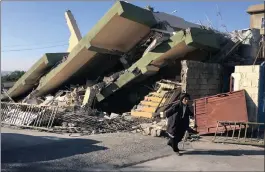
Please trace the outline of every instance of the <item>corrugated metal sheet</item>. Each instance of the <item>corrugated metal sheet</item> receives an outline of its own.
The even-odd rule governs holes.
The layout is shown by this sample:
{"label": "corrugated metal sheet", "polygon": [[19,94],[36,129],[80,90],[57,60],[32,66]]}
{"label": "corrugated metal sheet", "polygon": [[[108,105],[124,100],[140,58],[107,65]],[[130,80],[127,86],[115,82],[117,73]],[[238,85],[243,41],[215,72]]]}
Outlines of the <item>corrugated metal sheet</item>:
{"label": "corrugated metal sheet", "polygon": [[194,107],[195,121],[197,128],[197,130],[200,134],[215,133],[217,121],[225,121],[244,122],[248,122],[247,108],[246,106],[245,91],[243,90],[239,90],[241,91],[237,91],[228,93],[220,94],[213,96],[206,97],[194,100]]}

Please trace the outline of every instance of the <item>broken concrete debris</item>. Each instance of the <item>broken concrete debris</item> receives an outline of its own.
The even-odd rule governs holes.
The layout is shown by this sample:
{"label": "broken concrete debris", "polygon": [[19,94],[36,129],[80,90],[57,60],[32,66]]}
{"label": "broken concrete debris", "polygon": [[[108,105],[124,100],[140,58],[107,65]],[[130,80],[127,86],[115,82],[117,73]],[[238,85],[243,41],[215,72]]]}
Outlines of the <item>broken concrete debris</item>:
{"label": "broken concrete debris", "polygon": [[144,122],[152,122],[152,119],[134,118],[135,119],[129,118],[125,118],[129,115],[121,115],[113,113],[111,113],[109,117],[106,113],[102,113],[96,110],[80,108],[77,109],[71,110],[67,110],[60,115],[56,122],[57,124],[61,124],[60,126],[56,126],[53,128],[53,132],[70,133],[80,133],[83,135],[94,134],[105,133],[129,131],[135,130],[139,125],[140,124]]}
{"label": "broken concrete debris", "polygon": [[[190,127],[200,133],[212,133],[218,119],[239,121],[239,116],[232,115],[228,116],[222,113],[230,114],[232,106],[227,105],[221,110],[214,102],[222,99],[225,104],[233,99],[218,97],[222,93],[242,90],[246,90],[247,107],[244,109],[244,118],[240,118],[246,122],[247,113],[251,121],[264,123],[264,85],[264,63],[257,61],[257,65],[253,68],[238,65],[252,65],[258,52],[261,35],[256,29],[237,30],[229,33],[225,33],[188,22],[179,17],[161,12],[155,12],[118,0],[104,16],[87,35],[72,42],[68,50],[71,52],[59,53],[47,53],[36,62],[15,84],[8,92],[0,97],[2,101],[12,100],[13,103],[1,102],[3,109],[2,122],[15,125],[51,129],[55,132],[60,132],[90,134],[123,131],[130,131],[156,137],[162,136],[167,124],[164,110],[174,102],[182,92],[188,92],[194,100],[195,120],[190,119]],[[209,118],[219,111],[218,118]],[[227,93],[222,95],[228,97],[236,93]],[[251,76],[259,73],[259,79]],[[201,118],[207,118],[207,125]],[[192,140],[197,140],[196,136],[192,135]],[[201,108],[207,109],[206,115]],[[235,79],[230,82],[230,75]],[[241,99],[242,105],[246,100]],[[246,77],[250,82],[245,82]],[[234,89],[229,89],[233,85]]]}

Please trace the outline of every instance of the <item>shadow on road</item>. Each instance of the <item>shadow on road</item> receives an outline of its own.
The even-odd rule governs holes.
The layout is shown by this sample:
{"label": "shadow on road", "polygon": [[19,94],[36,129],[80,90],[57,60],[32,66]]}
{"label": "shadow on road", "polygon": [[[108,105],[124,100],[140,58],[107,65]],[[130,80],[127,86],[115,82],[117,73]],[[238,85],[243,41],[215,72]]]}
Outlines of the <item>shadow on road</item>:
{"label": "shadow on road", "polygon": [[240,150],[234,149],[236,150],[198,150],[188,151],[183,154],[186,155],[210,155],[225,156],[229,155],[234,156],[251,155],[264,155],[264,150]]}
{"label": "shadow on road", "polygon": [[[34,136],[21,134],[9,133],[1,133],[2,140],[1,145],[4,149],[1,151],[1,155],[2,163],[26,163],[53,160],[63,158],[80,154],[83,154],[95,151],[108,149],[106,147],[98,146],[93,144],[99,143],[98,141],[87,139],[64,138],[50,137]],[[10,138],[17,138],[14,140],[7,140]],[[36,143],[34,144],[28,142],[30,142]],[[10,149],[5,149],[8,148]]]}

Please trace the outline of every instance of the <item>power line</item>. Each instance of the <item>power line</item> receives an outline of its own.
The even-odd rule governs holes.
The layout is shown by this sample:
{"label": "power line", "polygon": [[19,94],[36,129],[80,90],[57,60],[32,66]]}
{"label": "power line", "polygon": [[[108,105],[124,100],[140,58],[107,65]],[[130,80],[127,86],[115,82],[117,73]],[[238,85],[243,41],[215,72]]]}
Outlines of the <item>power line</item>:
{"label": "power line", "polygon": [[[13,45],[1,46],[4,47],[17,47],[30,46],[34,46],[37,44],[28,44],[24,45]],[[61,43],[66,43],[69,41],[55,41],[51,42],[46,42],[41,44],[41,45],[48,44]]]}
{"label": "power line", "polygon": [[56,47],[69,45],[67,44],[62,44],[60,45],[56,45],[43,47],[35,48],[20,49],[14,49],[2,51],[0,52],[7,52],[22,51],[27,51],[32,50],[43,49]]}

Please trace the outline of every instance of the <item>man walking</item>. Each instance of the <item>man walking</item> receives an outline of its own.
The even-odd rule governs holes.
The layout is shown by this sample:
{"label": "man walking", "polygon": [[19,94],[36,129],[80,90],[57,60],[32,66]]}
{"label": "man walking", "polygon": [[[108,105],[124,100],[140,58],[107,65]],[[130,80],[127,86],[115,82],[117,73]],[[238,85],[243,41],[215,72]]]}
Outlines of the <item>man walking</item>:
{"label": "man walking", "polygon": [[193,117],[193,113],[190,110],[188,106],[188,102],[190,99],[190,98],[189,94],[185,93],[184,93],[180,96],[180,100],[179,103],[174,104],[165,111],[166,117],[168,118],[167,131],[168,134],[170,138],[168,142],[168,145],[172,147],[174,152],[178,153],[177,154],[177,155],[181,155],[178,148],[178,144],[182,139],[183,138],[186,131],[189,127],[189,118],[190,116]]}

